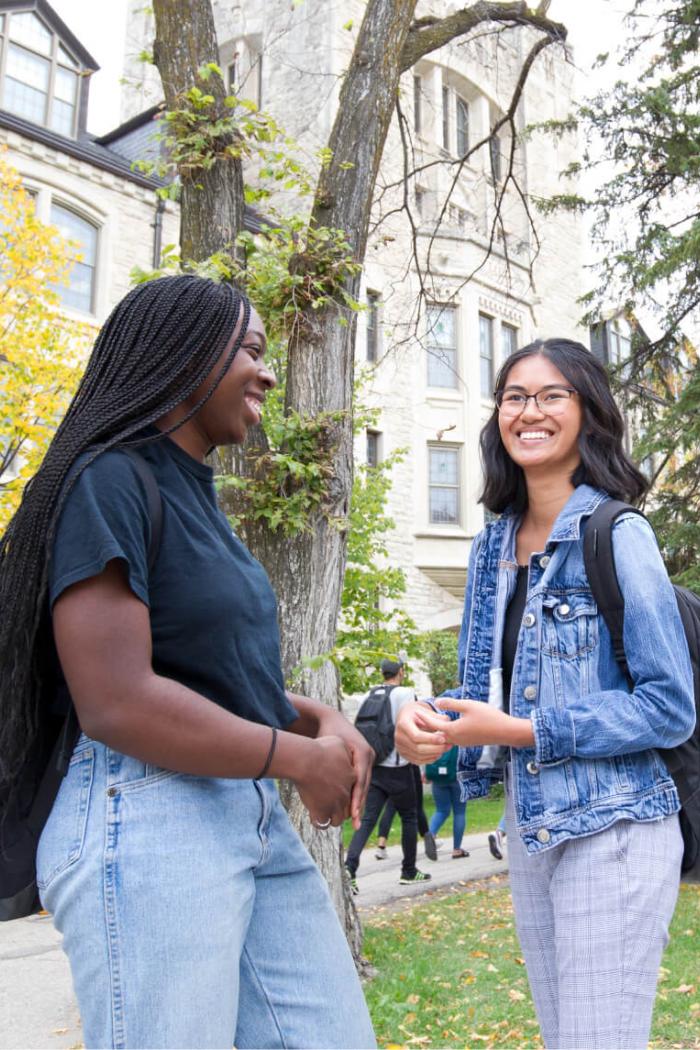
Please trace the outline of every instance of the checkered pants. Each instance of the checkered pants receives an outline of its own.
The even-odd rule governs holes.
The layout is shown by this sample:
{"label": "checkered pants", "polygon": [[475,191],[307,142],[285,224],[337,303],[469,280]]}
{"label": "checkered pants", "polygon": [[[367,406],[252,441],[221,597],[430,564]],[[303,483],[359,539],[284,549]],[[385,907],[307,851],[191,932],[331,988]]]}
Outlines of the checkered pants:
{"label": "checkered pants", "polygon": [[624,820],[601,832],[568,841],[536,855],[528,855],[516,830],[511,797],[506,806],[507,846],[515,920],[543,1038],[547,1049],[592,1048],[599,1050],[643,1050],[647,1047],[661,956],[668,940],[668,929],[678,895],[682,842],[677,815],[647,824]]}

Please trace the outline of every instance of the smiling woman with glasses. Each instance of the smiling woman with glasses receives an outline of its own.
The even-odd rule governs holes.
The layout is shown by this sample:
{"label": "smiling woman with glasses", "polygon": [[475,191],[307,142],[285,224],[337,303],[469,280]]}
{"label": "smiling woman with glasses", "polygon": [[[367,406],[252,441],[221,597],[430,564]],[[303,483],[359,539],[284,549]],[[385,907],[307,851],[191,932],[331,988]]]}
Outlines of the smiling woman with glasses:
{"label": "smiling woman with glasses", "polygon": [[485,480],[482,503],[498,517],[475,538],[470,554],[459,654],[462,698],[409,705],[397,717],[396,740],[399,752],[412,762],[431,762],[450,746],[460,745],[458,772],[464,800],[486,795],[493,780],[505,777],[509,873],[516,925],[545,1045],[549,1048],[641,1048],[647,1045],[660,961],[677,895],[683,846],[678,817],[679,797],[658,750],[686,741],[694,725],[694,703],[689,655],[675,597],[649,524],[636,513],[621,513],[611,531],[614,559],[625,608],[624,639],[630,679],[619,668],[607,628],[586,574],[582,543],[591,514],[611,497],[633,503],[643,495],[647,483],[623,450],[624,425],[603,367],[583,345],[566,339],[548,339],[523,348],[506,361],[497,379],[494,410],[480,436]]}

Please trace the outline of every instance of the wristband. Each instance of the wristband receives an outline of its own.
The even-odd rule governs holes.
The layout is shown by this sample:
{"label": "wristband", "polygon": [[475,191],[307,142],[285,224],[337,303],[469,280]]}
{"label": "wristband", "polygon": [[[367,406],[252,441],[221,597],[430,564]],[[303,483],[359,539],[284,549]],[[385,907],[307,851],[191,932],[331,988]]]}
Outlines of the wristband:
{"label": "wristband", "polygon": [[275,727],[271,727],[272,739],[265,763],[261,771],[254,779],[259,780],[264,778],[268,771],[272,761],[276,746],[277,738],[277,730]]}

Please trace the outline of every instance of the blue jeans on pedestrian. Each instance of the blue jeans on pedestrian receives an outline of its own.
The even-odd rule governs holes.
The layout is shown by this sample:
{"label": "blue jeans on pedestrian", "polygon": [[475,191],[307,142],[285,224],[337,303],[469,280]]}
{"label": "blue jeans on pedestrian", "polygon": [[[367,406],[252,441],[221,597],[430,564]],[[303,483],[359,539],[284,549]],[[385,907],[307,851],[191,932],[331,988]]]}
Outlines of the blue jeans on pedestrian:
{"label": "blue jeans on pedestrian", "polygon": [[466,802],[461,801],[460,785],[456,782],[445,784],[432,781],[432,789],[436,810],[430,821],[430,832],[435,836],[452,811],[453,815],[453,846],[455,850],[460,849],[466,823]]}
{"label": "blue jeans on pedestrian", "polygon": [[353,961],[323,878],[289,822],[273,782],[195,777],[150,766],[82,736],[40,841],[37,864],[41,899],[64,938],[84,1027],[84,1043],[89,1048],[124,1048],[375,1047],[372,1027]]}

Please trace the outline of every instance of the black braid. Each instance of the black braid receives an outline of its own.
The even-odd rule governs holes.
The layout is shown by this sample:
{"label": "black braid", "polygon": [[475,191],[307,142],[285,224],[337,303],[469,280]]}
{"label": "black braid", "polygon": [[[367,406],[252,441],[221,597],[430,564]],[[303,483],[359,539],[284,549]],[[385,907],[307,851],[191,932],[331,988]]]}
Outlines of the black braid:
{"label": "black braid", "polygon": [[[192,417],[212,395],[241,344],[249,324],[250,304],[236,288],[192,275],[160,278],[134,288],[114,309],[97,338],[83,378],[36,475],[25,488],[22,501],[0,542],[0,784],[12,778],[23,762],[38,732],[46,674],[48,558],[62,505],[80,470],[65,484],[74,462],[88,449],[94,452],[81,469],[105,450],[133,442],[140,431],[184,402],[213,370],[242,315],[242,323],[236,340],[206,394],[170,432]],[[151,438],[159,441],[164,433]]]}

